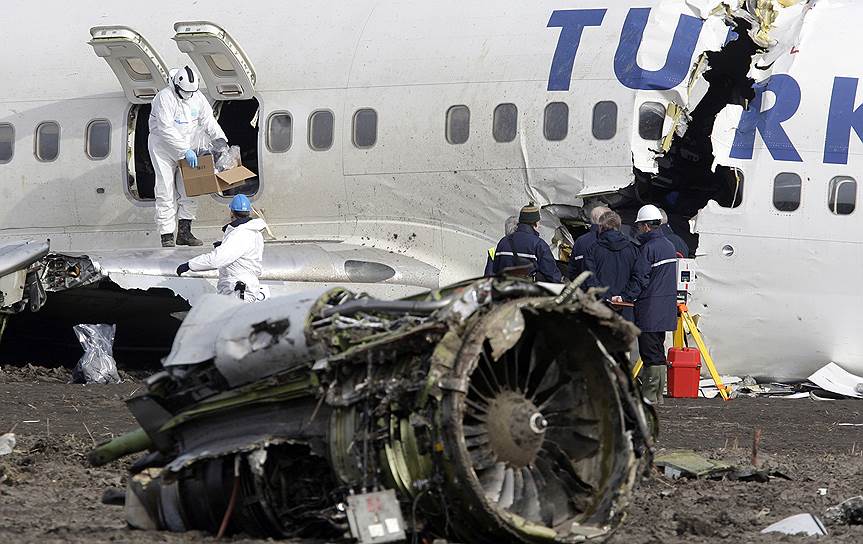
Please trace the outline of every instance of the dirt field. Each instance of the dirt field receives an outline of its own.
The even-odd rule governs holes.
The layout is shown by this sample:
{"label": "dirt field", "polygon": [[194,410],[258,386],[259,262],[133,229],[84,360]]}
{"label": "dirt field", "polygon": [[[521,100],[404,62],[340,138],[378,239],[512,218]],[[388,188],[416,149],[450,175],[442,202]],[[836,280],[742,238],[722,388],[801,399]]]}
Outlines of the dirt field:
{"label": "dirt field", "polygon": [[[748,461],[754,428],[762,428],[761,459],[766,466],[779,468],[794,480],[774,479],[767,483],[669,480],[657,475],[642,484],[629,511],[628,519],[610,542],[617,544],[713,542],[719,537],[734,542],[806,542],[818,539],[758,534],[762,528],[789,515],[808,512],[821,516],[826,508],[851,496],[863,494],[863,426],[842,426],[838,423],[863,423],[863,401],[816,402],[808,400],[740,399],[725,403],[719,400],[670,401],[659,411],[662,427],[659,452],[669,449],[693,449],[707,456],[737,462]],[[125,464],[117,462],[99,469],[88,468],[83,456],[94,443],[131,429],[135,425],[122,401],[141,387],[137,379],[113,386],[88,386],[65,384],[66,372],[4,367],[0,375],[0,434],[14,428],[19,442],[13,454],[0,457],[0,542],[112,542],[149,543],[210,542],[215,540],[202,534],[143,533],[126,529],[121,508],[102,505],[99,500],[105,487],[124,487]],[[828,526],[830,537],[823,541],[849,543],[863,542],[863,527]],[[232,542],[262,542],[237,538]],[[824,497],[818,493],[819,488],[827,488]]]}

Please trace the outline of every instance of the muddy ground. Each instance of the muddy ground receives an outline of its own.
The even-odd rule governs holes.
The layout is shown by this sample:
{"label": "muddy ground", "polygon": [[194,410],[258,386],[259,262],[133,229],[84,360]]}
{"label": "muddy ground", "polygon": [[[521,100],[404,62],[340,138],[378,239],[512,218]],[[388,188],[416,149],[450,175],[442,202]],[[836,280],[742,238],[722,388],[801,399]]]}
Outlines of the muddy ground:
{"label": "muddy ground", "polygon": [[[816,542],[815,538],[758,534],[762,528],[789,515],[808,512],[821,516],[826,508],[851,496],[863,494],[863,426],[838,425],[842,423],[863,424],[863,401],[825,401],[770,399],[739,399],[726,403],[716,400],[668,400],[659,412],[662,427],[658,453],[672,449],[693,449],[707,456],[738,462],[748,462],[754,429],[763,429],[759,459],[765,466],[779,468],[794,480],[774,479],[766,483],[717,481],[668,480],[657,473],[641,485],[630,508],[627,520],[610,542],[617,544],[712,542],[720,538],[735,542]],[[141,387],[135,375],[120,385],[89,386],[66,384],[67,374],[62,370],[3,367],[0,373],[0,434],[13,429],[19,441],[13,454],[0,457],[0,542],[115,542],[148,543],[211,542],[215,539],[198,533],[175,534],[138,532],[126,529],[121,508],[103,505],[99,501],[105,487],[124,485],[125,463],[118,462],[96,469],[87,466],[84,456],[93,444],[135,427],[122,401]],[[821,542],[863,543],[863,527],[827,526],[830,536]],[[263,542],[239,538],[232,542]]]}

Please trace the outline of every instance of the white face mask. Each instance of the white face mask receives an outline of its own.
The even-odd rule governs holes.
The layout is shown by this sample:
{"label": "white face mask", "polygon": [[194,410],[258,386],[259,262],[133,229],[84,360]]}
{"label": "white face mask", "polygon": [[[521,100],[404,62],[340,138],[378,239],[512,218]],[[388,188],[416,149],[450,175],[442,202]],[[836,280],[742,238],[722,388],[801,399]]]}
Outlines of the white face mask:
{"label": "white face mask", "polygon": [[182,99],[187,100],[193,96],[194,92],[187,91],[177,88],[177,91],[179,95]]}

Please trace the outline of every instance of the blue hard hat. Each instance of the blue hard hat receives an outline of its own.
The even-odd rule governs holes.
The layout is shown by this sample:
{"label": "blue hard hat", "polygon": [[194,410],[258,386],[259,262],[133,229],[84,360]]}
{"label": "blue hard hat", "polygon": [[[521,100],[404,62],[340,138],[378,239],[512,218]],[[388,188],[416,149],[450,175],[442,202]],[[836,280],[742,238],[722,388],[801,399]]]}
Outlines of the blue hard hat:
{"label": "blue hard hat", "polygon": [[231,211],[240,212],[251,212],[252,207],[251,202],[248,197],[243,194],[238,194],[232,199],[229,207]]}

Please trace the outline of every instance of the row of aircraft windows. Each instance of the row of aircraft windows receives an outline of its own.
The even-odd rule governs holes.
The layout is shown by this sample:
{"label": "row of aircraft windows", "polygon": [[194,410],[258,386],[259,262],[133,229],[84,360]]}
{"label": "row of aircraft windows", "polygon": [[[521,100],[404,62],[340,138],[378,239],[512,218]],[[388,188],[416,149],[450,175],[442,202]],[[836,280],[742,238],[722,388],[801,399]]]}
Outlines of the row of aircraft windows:
{"label": "row of aircraft windows", "polygon": [[[59,155],[61,129],[59,123],[52,121],[45,121],[36,126],[35,134],[34,154],[39,161],[48,162],[56,160]],[[85,152],[90,159],[99,160],[106,158],[110,153],[110,146],[111,126],[109,121],[102,119],[97,119],[90,122],[85,129]],[[0,123],[0,164],[5,164],[12,160],[14,153],[15,132],[14,125],[7,123]]]}
{"label": "row of aircraft windows", "polygon": [[[335,121],[333,111],[319,109],[309,116],[308,146],[315,151],[325,151],[333,145]],[[364,108],[354,112],[352,123],[352,144],[359,149],[369,149],[376,144],[378,115],[374,109]],[[286,152],[292,146],[292,115],[286,111],[270,114],[267,133],[267,148],[274,153]],[[38,160],[49,163],[59,156],[60,138],[60,124],[47,120],[36,127],[34,154]],[[543,119],[543,134],[548,141],[561,141],[567,137],[569,126],[569,106],[563,102],[552,102],[545,107]],[[85,130],[86,152],[91,159],[98,160],[106,158],[110,152],[111,124],[106,120],[98,119],[90,122]],[[518,111],[515,104],[505,102],[494,109],[492,135],[495,141],[503,143],[513,141],[517,135]],[[610,140],[617,133],[617,104],[610,101],[601,101],[593,107],[592,135],[599,140]],[[445,138],[448,142],[455,145],[467,142],[470,135],[470,109],[463,105],[455,105],[447,110]],[[654,140],[660,139],[665,115],[664,105],[648,101],[639,108],[639,134],[643,139]],[[0,164],[11,162],[14,152],[14,125],[3,122],[0,126]]]}
{"label": "row of aircraft windows", "polygon": [[[323,152],[331,147],[334,137],[334,114],[328,110],[317,110],[310,115],[308,126],[308,142],[310,149]],[[267,148],[274,153],[288,152],[292,144],[293,119],[289,112],[276,112],[269,116],[267,135]],[[371,148],[376,143],[378,115],[374,109],[364,108],[356,111],[353,115],[351,137],[354,146],[361,149]],[[545,107],[543,118],[543,136],[550,141],[561,141],[567,137],[569,126],[569,105],[564,102],[552,102]],[[492,136],[496,142],[504,143],[514,141],[518,130],[518,110],[516,104],[504,103],[498,105],[493,111]],[[618,105],[611,101],[601,101],[594,106],[592,120],[592,135],[599,140],[610,140],[617,134]],[[450,144],[457,145],[465,143],[469,140],[471,113],[467,105],[454,105],[446,111],[445,138]],[[656,140],[661,139],[666,107],[656,102],[645,102],[639,109],[639,135],[646,140]]]}
{"label": "row of aircraft windows", "polygon": [[[800,206],[803,183],[801,177],[795,173],[781,173],[775,177],[773,187],[773,205],[778,211],[787,212],[795,212]],[[854,212],[856,204],[857,183],[855,179],[847,176],[836,176],[830,180],[828,187],[828,208],[834,215],[848,215]]]}

